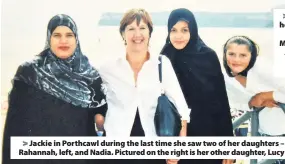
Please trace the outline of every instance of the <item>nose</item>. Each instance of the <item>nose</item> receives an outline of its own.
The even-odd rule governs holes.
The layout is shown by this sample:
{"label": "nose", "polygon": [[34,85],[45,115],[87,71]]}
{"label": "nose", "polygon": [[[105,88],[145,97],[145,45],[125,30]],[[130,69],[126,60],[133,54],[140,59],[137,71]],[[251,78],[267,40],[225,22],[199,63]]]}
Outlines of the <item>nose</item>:
{"label": "nose", "polygon": [[63,43],[67,43],[67,37],[63,36],[60,38],[60,43],[65,44]]}
{"label": "nose", "polygon": [[134,33],[134,36],[141,36],[142,33],[140,29],[136,29]]}
{"label": "nose", "polygon": [[235,55],[234,54],[233,59],[235,62],[239,62],[240,60],[240,59],[239,55]]}
{"label": "nose", "polygon": [[181,39],[182,37],[182,33],[178,32],[175,37],[177,39]]}

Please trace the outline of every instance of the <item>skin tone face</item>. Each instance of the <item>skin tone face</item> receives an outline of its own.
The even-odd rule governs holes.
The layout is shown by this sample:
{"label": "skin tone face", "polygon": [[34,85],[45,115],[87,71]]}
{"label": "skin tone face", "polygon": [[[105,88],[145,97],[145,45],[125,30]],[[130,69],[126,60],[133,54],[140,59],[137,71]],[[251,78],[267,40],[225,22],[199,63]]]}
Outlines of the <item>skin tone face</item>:
{"label": "skin tone face", "polygon": [[240,44],[233,43],[229,44],[227,49],[226,56],[227,64],[230,68],[233,74],[236,75],[241,72],[245,70],[248,66],[250,62],[251,57],[251,53],[247,45],[241,44]]}
{"label": "skin tone face", "polygon": [[185,47],[188,43],[190,39],[190,31],[188,25],[188,23],[184,21],[178,21],[172,28],[170,34],[170,41],[173,46],[177,49],[180,50],[185,48]]}
{"label": "skin tone face", "polygon": [[146,23],[142,20],[140,22],[138,26],[137,24],[137,20],[134,20],[131,24],[127,25],[123,34],[123,38],[125,39],[127,46],[126,44],[127,53],[135,53],[146,52],[148,49],[149,37],[150,39],[149,33],[149,29]]}
{"label": "skin tone face", "polygon": [[65,59],[73,55],[74,52],[76,48],[76,39],[74,34],[71,30],[71,29],[65,26],[58,26],[53,32],[51,36],[50,43],[51,50],[58,58]]}

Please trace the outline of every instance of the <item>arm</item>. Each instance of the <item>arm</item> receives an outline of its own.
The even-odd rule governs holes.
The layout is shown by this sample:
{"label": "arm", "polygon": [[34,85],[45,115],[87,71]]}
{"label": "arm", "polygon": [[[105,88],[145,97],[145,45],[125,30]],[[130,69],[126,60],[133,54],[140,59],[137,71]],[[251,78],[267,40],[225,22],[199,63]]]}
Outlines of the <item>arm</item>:
{"label": "arm", "polygon": [[216,110],[213,108],[219,108],[217,113],[214,114],[216,115],[215,117],[217,120],[217,125],[218,129],[217,134],[219,136],[233,136],[233,130],[231,116],[229,103],[227,93],[226,91],[224,79],[222,74],[221,74],[214,78],[213,82],[216,86],[216,95],[215,93],[216,99],[213,100],[216,101],[216,106],[212,105],[213,110]]}
{"label": "arm", "polygon": [[[95,109],[94,110],[94,117],[95,127],[96,131],[101,131],[105,128],[104,127],[105,118],[108,107],[107,103]],[[105,73],[104,72],[102,68],[103,68],[102,66],[98,68],[97,69],[98,73],[99,71],[100,77],[100,83],[101,89],[97,91],[104,97],[105,101],[106,99],[107,89],[105,83],[104,85],[104,80],[101,74]]]}
{"label": "arm", "polygon": [[9,136],[17,134],[27,134],[27,133],[29,129],[27,129],[27,124],[28,122],[32,122],[32,120],[30,120],[30,117],[27,117],[27,111],[34,106],[34,102],[36,103],[36,101],[32,101],[30,99],[31,97],[35,98],[34,97],[37,92],[35,92],[33,88],[23,82],[14,79],[12,89],[9,94],[8,99],[8,107],[5,126],[5,131],[4,129],[5,136]]}
{"label": "arm", "polygon": [[[264,62],[257,61],[255,65],[248,73],[248,78],[249,78],[253,79],[250,86],[254,86],[254,82],[255,83],[262,81],[262,84],[263,82],[265,86],[268,86],[268,89],[263,91],[259,93],[254,96],[253,97],[249,103],[252,106],[260,107],[265,106],[270,108],[273,107],[277,107],[276,102],[285,103],[285,78],[283,77],[276,77],[272,71],[271,67],[267,68]],[[259,60],[262,59],[266,59],[264,58],[259,58]]]}
{"label": "arm", "polygon": [[285,81],[283,82],[284,86],[280,86],[280,87],[273,91],[263,92],[260,93],[262,97],[263,100],[264,98],[264,101],[277,101],[275,102],[285,103]]}
{"label": "arm", "polygon": [[283,86],[279,86],[276,90],[272,91],[261,92],[252,97],[252,98],[249,102],[249,106],[261,107],[264,106],[271,108],[274,107],[278,107],[277,102],[284,103],[285,103],[285,88],[284,83],[285,85],[285,80],[277,80],[279,81],[281,85],[283,84]]}
{"label": "arm", "polygon": [[180,132],[180,136],[187,136],[187,120],[182,120],[182,125],[181,123],[182,127]]}
{"label": "arm", "polygon": [[165,92],[169,99],[174,103],[177,108],[178,111],[182,117],[181,119],[182,121],[182,126],[180,134],[180,136],[186,136],[187,126],[187,122],[190,122],[190,108],[189,110],[185,99],[179,84],[178,80],[170,62],[169,59],[163,56],[162,57],[162,69],[163,85],[164,89],[165,87]]}
{"label": "arm", "polygon": [[282,84],[273,92],[273,96],[272,94],[274,100],[281,103],[285,103],[285,78],[283,78],[277,81],[279,81],[279,84]]}
{"label": "arm", "polygon": [[214,112],[213,117],[217,120],[215,126],[217,127],[216,131],[216,135],[219,136],[233,136],[233,130],[229,103],[226,89],[225,80],[223,75],[221,69],[220,63],[217,56],[215,52],[212,53],[208,55],[208,59],[211,64],[211,68],[207,71],[211,72],[212,70],[216,72],[210,77],[208,85],[210,85],[208,90],[205,94],[207,106],[210,109],[208,110]]}

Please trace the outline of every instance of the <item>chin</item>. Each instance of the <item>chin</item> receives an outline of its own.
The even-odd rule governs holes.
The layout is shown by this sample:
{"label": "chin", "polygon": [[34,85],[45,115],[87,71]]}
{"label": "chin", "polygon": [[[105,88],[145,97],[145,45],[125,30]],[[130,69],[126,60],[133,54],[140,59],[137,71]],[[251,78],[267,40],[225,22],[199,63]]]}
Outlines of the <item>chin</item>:
{"label": "chin", "polygon": [[238,73],[242,72],[244,69],[232,69],[233,72]]}
{"label": "chin", "polygon": [[59,58],[62,59],[66,59],[70,57],[72,55],[66,54],[62,54],[58,55],[55,55]]}
{"label": "chin", "polygon": [[133,49],[130,51],[138,53],[141,52],[148,51],[148,49],[144,48],[137,48]]}
{"label": "chin", "polygon": [[177,46],[174,45],[174,48],[178,50],[181,50],[185,48],[185,46],[179,46],[181,45]]}
{"label": "chin", "polygon": [[243,71],[233,71],[234,74],[238,74],[242,72]]}

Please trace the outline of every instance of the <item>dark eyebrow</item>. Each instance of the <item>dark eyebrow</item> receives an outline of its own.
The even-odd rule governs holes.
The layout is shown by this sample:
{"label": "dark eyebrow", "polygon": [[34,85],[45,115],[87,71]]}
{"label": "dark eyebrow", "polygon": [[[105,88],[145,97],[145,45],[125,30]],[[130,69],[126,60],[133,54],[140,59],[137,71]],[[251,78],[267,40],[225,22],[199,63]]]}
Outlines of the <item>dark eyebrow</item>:
{"label": "dark eyebrow", "polygon": [[135,28],[131,25],[128,25],[127,28]]}
{"label": "dark eyebrow", "polygon": [[[51,35],[61,35],[61,33],[55,32]],[[72,32],[69,32],[65,34],[69,35],[74,35],[74,33]]]}

